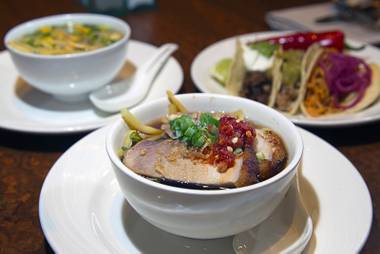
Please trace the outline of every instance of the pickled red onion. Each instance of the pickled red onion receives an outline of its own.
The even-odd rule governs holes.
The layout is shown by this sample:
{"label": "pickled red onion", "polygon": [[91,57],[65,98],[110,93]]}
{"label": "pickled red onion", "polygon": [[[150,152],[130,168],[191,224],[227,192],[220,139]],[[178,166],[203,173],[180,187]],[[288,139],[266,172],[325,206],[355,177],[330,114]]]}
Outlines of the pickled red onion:
{"label": "pickled red onion", "polygon": [[[334,106],[338,108],[345,109],[350,108],[357,104],[363,97],[366,89],[369,85],[371,80],[371,68],[361,59],[340,53],[330,52],[323,56],[319,63],[325,74],[326,81],[328,85],[330,93],[334,99]],[[354,99],[347,104],[339,103],[352,93],[356,94]]]}

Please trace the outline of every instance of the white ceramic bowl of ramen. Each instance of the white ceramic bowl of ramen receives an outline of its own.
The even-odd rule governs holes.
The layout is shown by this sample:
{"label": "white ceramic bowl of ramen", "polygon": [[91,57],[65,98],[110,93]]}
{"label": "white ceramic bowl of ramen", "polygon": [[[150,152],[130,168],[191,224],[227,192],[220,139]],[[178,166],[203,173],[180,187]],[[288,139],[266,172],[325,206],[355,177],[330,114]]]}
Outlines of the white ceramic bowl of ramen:
{"label": "white ceramic bowl of ramen", "polygon": [[[143,218],[155,226],[165,231],[178,235],[192,238],[207,239],[230,236],[249,229],[257,225],[268,217],[283,199],[296,173],[303,151],[303,143],[297,128],[284,116],[272,109],[259,103],[243,98],[223,95],[209,94],[186,94],[175,96],[188,108],[195,112],[223,111],[228,112],[242,110],[248,119],[259,125],[271,128],[281,137],[286,147],[288,155],[287,165],[282,171],[267,180],[251,185],[239,188],[218,190],[200,190],[175,187],[152,181],[135,173],[124,165],[118,155],[118,151],[122,145],[124,136],[128,128],[121,118],[111,127],[106,140],[106,149],[122,192],[129,203]],[[168,102],[165,97],[139,106],[133,109],[132,113],[139,119],[145,123],[149,123],[155,120],[160,116],[167,114]]]}
{"label": "white ceramic bowl of ramen", "polygon": [[[16,26],[9,31],[4,38],[4,42],[21,77],[34,87],[44,92],[51,94],[64,101],[73,101],[85,99],[90,92],[99,88],[112,80],[117,74],[122,67],[126,57],[127,43],[128,43],[131,31],[129,25],[120,19],[105,15],[91,14],[63,14],[61,15],[49,16],[29,21]],[[76,23],[105,26],[122,33],[123,35],[121,39],[109,45],[92,51],[54,55],[47,55],[22,51],[9,45],[10,42],[23,36],[34,32],[38,29],[45,26],[72,24],[78,24]]]}

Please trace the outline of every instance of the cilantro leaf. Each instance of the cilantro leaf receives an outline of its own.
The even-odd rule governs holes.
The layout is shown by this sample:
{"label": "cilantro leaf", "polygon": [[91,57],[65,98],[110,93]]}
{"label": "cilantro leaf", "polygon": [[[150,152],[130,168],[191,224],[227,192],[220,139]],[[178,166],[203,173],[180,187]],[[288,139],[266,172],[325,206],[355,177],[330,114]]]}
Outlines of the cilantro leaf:
{"label": "cilantro leaf", "polygon": [[260,54],[268,58],[269,58],[273,55],[274,51],[278,49],[278,45],[263,41],[258,41],[260,42],[254,42],[249,45],[250,47],[251,48],[258,51]]}

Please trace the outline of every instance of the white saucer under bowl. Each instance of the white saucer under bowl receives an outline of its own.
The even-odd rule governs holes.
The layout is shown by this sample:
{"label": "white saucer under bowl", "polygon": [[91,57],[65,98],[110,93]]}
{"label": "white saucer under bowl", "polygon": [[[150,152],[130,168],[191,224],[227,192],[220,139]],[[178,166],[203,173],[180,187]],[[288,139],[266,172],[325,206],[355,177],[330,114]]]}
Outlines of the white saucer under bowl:
{"label": "white saucer under bowl", "polygon": [[[88,135],[71,147],[54,165],[46,178],[41,192],[39,206],[39,215],[42,228],[48,241],[54,250],[59,253],[233,253],[233,237],[213,240],[196,240],[175,236],[161,231],[139,217],[124,199],[113,172],[105,150],[105,136],[110,127],[105,127]],[[305,147],[303,166],[299,172],[301,197],[313,221],[314,231],[304,253],[355,253],[361,249],[368,236],[372,220],[372,203],[366,184],[356,169],[340,152],[318,137],[300,128]],[[275,212],[269,220],[260,225],[259,235],[255,239],[265,239],[272,244],[264,244],[267,252],[271,253],[271,246],[280,246],[285,253],[293,245],[288,242],[288,236],[279,223],[288,223],[287,216],[281,216],[282,212]],[[289,244],[281,246],[279,240]],[[264,230],[269,224],[272,230]]]}
{"label": "white saucer under bowl", "polygon": [[[18,131],[34,133],[72,133],[92,130],[106,125],[114,120],[119,114],[109,114],[96,110],[89,100],[77,103],[64,103],[47,94],[33,88],[24,82],[20,82],[18,73],[7,51],[0,52],[0,81],[2,89],[0,93],[0,128]],[[149,93],[143,102],[146,102],[166,95],[166,90],[171,90],[175,93],[179,91],[183,81],[183,72],[181,67],[176,59],[171,57],[157,77]],[[138,67],[150,57],[156,48],[155,46],[142,42],[131,40],[128,47],[127,59]]]}

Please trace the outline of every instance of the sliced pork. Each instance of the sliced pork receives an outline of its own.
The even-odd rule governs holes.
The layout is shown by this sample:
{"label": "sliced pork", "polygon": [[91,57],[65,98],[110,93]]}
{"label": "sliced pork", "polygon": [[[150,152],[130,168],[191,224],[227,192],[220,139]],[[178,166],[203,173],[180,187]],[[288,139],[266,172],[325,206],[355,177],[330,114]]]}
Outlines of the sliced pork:
{"label": "sliced pork", "polygon": [[243,161],[241,158],[236,160],[235,165],[224,173],[220,173],[217,167],[209,164],[196,152],[189,151],[184,143],[176,140],[146,141],[145,140],[140,142],[127,151],[123,161],[125,165],[136,173],[145,176],[155,178],[163,178],[176,181],[206,185],[210,185],[228,187],[235,187],[240,182],[245,183],[250,180],[240,178],[248,177],[241,173]]}
{"label": "sliced pork", "polygon": [[243,153],[236,158],[234,165],[226,170],[220,171],[217,166],[209,163],[207,154],[188,148],[184,143],[177,140],[169,139],[154,141],[145,140],[141,141],[124,153],[123,163],[136,173],[147,177],[159,179],[165,179],[180,182],[211,186],[230,187],[238,187],[250,185],[266,179],[274,175],[284,167],[286,163],[286,151],[280,137],[272,131],[268,129],[256,129],[256,139],[254,144],[245,148]]}

